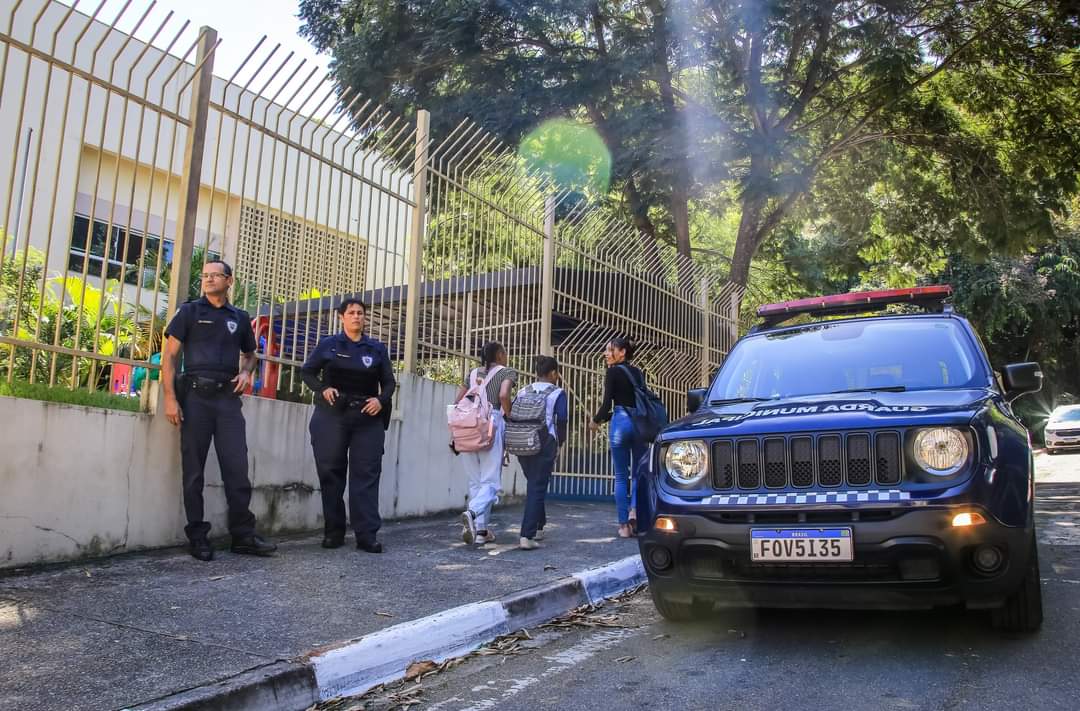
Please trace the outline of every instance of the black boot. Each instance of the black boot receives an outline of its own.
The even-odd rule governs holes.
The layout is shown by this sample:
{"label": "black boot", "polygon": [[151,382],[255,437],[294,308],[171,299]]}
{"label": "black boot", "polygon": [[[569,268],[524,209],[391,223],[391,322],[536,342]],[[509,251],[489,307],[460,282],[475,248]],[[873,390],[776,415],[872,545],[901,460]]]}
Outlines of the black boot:
{"label": "black boot", "polygon": [[203,538],[194,540],[189,543],[189,551],[190,555],[198,560],[206,562],[212,561],[214,557],[214,550],[207,539]]}
{"label": "black boot", "polygon": [[238,538],[233,537],[231,548],[232,553],[249,555],[264,556],[271,556],[277,549],[277,545],[269,542],[256,535],[251,535]]}
{"label": "black boot", "polygon": [[382,544],[373,538],[372,539],[360,538],[358,536],[356,543],[357,549],[365,551],[369,553],[374,553],[378,554],[383,552],[383,548]]}
{"label": "black boot", "polygon": [[334,549],[344,546],[344,534],[340,535],[325,535],[320,546],[327,549]]}

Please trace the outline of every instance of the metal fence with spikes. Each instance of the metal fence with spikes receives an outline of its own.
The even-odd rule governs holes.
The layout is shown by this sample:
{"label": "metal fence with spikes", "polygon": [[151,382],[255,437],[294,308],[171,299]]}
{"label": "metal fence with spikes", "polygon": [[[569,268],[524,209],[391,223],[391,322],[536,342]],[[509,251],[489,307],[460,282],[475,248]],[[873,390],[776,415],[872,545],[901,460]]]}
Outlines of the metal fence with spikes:
{"label": "metal fence with spikes", "polygon": [[561,456],[553,492],[570,496],[610,496],[612,476],[605,438],[587,434],[585,424],[599,405],[603,377],[602,348],[613,335],[630,336],[639,346],[637,360],[673,414],[682,414],[686,389],[707,382],[738,335],[738,289],[662,244],[643,239],[616,211],[561,188],[481,127],[465,120],[446,136],[431,137],[426,110],[408,119],[397,116],[263,39],[234,70],[215,75],[218,34],[208,27],[197,31],[151,4],[135,13],[129,0],[113,17],[103,17],[104,0],[85,11],[51,0],[16,0],[0,18],[0,138],[10,150],[0,162],[0,365],[7,379],[130,393],[139,368],[153,373],[164,324],[180,302],[198,295],[198,272],[206,259],[223,258],[236,267],[233,300],[253,315],[261,367],[254,395],[299,401],[308,398],[296,371],[320,336],[338,330],[335,307],[350,295],[366,301],[371,335],[385,342],[399,369],[460,384],[485,341],[500,341],[527,381],[537,354],[557,356],[572,407],[572,436]]}

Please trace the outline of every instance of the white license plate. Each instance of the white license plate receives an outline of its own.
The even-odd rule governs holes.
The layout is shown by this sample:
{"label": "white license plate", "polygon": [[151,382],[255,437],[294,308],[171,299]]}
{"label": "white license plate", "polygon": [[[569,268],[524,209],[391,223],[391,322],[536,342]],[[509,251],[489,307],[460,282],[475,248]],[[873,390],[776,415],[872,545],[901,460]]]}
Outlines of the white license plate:
{"label": "white license plate", "polygon": [[756,528],[751,530],[751,561],[756,562],[851,562],[853,558],[852,532],[850,528],[835,528],[813,529],[808,528],[788,529],[770,529]]}

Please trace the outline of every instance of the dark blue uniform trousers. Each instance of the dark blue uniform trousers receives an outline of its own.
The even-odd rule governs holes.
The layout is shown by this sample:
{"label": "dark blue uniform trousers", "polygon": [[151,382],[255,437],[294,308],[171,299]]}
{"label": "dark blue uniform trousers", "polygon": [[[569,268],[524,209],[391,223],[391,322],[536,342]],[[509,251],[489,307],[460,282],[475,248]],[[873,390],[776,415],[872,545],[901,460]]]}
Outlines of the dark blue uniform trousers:
{"label": "dark blue uniform trousers", "polygon": [[339,411],[316,405],[309,427],[313,452],[322,495],[325,535],[329,537],[341,537],[345,534],[347,525],[343,499],[347,479],[349,495],[349,519],[358,540],[373,542],[381,525],[379,510],[379,487],[385,436],[382,416],[365,416],[358,406]]}
{"label": "dark blue uniform trousers", "polygon": [[536,534],[538,529],[546,526],[546,511],[545,502],[548,485],[554,469],[558,452],[558,444],[556,439],[549,436],[545,440],[539,453],[535,455],[518,457],[527,483],[526,500],[520,536],[532,539]]}
{"label": "dark blue uniform trousers", "polygon": [[255,517],[249,508],[252,488],[249,480],[245,425],[240,398],[230,393],[206,394],[193,391],[185,395],[181,403],[183,418],[181,429],[181,456],[183,476],[183,498],[188,523],[184,530],[191,541],[206,538],[212,526],[204,520],[204,471],[211,440],[214,444],[220,467],[228,509],[228,524],[231,535],[237,538],[253,535],[255,531]]}

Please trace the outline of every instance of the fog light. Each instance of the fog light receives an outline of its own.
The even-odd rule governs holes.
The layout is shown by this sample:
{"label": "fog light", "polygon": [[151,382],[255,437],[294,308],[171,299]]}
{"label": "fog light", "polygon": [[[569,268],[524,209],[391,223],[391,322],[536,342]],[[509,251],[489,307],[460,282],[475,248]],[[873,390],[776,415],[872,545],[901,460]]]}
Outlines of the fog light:
{"label": "fog light", "polygon": [[979,512],[964,512],[955,515],[952,521],[952,527],[965,527],[978,525],[986,523],[985,518]]}
{"label": "fog light", "polygon": [[672,557],[670,553],[666,548],[658,547],[654,547],[649,550],[648,555],[650,565],[656,570],[660,571],[668,569],[672,563]]}
{"label": "fog light", "polygon": [[667,517],[662,516],[655,519],[654,527],[657,531],[669,533],[674,533],[678,531],[677,525],[675,520]]}
{"label": "fog light", "polygon": [[1004,561],[1004,556],[1002,552],[998,547],[990,545],[982,545],[975,549],[972,559],[974,566],[980,573],[987,574],[993,573],[1000,569]]}

